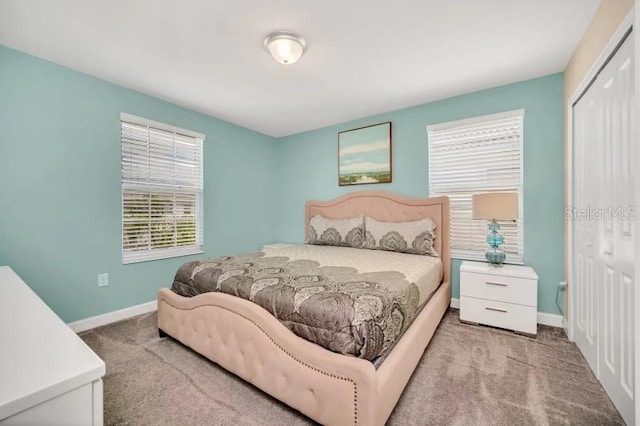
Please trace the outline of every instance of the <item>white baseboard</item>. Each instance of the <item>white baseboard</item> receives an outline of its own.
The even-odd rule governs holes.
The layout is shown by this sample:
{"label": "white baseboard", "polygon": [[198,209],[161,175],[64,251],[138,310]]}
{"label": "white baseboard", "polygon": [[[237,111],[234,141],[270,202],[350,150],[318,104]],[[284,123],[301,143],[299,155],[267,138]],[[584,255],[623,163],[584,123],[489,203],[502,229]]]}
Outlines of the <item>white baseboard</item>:
{"label": "white baseboard", "polygon": [[149,302],[95,316],[73,322],[67,324],[73,331],[77,333],[119,321],[139,315],[157,310],[157,301],[155,300]]}
{"label": "white baseboard", "polygon": [[[562,328],[564,319],[562,315],[539,312],[537,314],[537,323],[540,324],[555,327]],[[451,299],[450,307],[456,309],[460,309],[460,300],[456,298]]]}
{"label": "white baseboard", "polygon": [[[69,323],[68,326],[76,333],[119,321],[135,316],[157,310],[157,301],[154,300],[149,302],[96,316]],[[563,327],[563,316],[561,315],[538,312],[537,317],[537,323],[554,327]],[[459,309],[460,305],[460,300],[452,297],[450,306],[455,309]]]}
{"label": "white baseboard", "polygon": [[563,316],[558,314],[553,314],[538,312],[537,315],[537,320],[538,324],[540,324],[559,328],[563,328]]}

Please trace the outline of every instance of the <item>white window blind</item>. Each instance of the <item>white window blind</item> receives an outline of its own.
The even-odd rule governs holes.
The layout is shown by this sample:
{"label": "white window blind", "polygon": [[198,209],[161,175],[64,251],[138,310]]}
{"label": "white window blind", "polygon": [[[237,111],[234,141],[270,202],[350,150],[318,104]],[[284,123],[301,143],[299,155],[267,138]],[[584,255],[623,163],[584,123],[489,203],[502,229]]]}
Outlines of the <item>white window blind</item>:
{"label": "white window blind", "polygon": [[476,193],[491,192],[517,192],[519,196],[519,219],[514,222],[500,221],[505,242],[501,247],[507,254],[506,263],[523,263],[522,202],[522,147],[524,110],[514,111],[435,125],[427,126],[429,146],[429,174],[430,196],[446,195],[450,198],[451,212],[451,253],[453,258],[475,260],[484,260],[484,252],[489,248],[485,237],[489,234],[487,221],[472,219],[472,195]]}
{"label": "white window blind", "polygon": [[203,190],[202,155],[204,135],[127,114],[121,113],[121,166],[122,188],[122,258],[123,264],[199,253],[203,252],[203,220],[202,197]]}

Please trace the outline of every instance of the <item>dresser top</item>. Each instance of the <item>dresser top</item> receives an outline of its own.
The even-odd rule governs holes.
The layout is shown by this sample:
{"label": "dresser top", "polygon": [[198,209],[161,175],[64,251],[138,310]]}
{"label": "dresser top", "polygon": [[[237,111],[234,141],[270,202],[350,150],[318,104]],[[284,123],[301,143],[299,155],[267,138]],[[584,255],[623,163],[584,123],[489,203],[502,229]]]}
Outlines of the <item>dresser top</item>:
{"label": "dresser top", "polygon": [[9,266],[0,266],[0,421],[19,412],[80,386],[98,379],[105,374],[105,364],[30,288]]}
{"label": "dresser top", "polygon": [[460,270],[462,272],[469,272],[508,277],[514,277],[537,280],[538,276],[534,269],[528,266],[504,264],[499,266],[496,266],[485,262],[467,261],[463,261]]}

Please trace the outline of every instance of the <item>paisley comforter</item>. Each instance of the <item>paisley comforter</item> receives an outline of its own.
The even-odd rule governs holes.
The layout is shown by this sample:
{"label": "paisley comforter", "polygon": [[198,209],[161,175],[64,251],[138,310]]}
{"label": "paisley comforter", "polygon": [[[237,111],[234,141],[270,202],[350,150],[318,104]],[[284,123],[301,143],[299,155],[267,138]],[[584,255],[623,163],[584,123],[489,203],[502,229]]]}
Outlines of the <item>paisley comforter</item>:
{"label": "paisley comforter", "polygon": [[385,356],[413,320],[422,298],[418,287],[407,280],[403,273],[392,271],[359,273],[355,268],[342,266],[322,266],[318,261],[309,259],[291,259],[287,256],[257,253],[188,262],[181,266],[177,272],[172,288],[175,293],[187,297],[213,291],[223,292],[252,301],[267,310],[298,336],[336,352],[370,360]]}

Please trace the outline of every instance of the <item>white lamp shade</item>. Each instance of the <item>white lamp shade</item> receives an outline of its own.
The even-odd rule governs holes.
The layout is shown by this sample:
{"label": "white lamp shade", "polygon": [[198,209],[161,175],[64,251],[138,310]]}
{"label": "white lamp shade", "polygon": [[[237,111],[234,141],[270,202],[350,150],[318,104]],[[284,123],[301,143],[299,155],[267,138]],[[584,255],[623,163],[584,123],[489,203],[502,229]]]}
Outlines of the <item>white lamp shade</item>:
{"label": "white lamp shade", "polygon": [[302,38],[287,32],[282,32],[269,35],[265,40],[265,47],[276,61],[282,64],[288,65],[297,62],[305,51],[306,47],[306,42]]}
{"label": "white lamp shade", "polygon": [[472,195],[473,219],[498,220],[514,220],[518,219],[518,193],[484,193]]}

